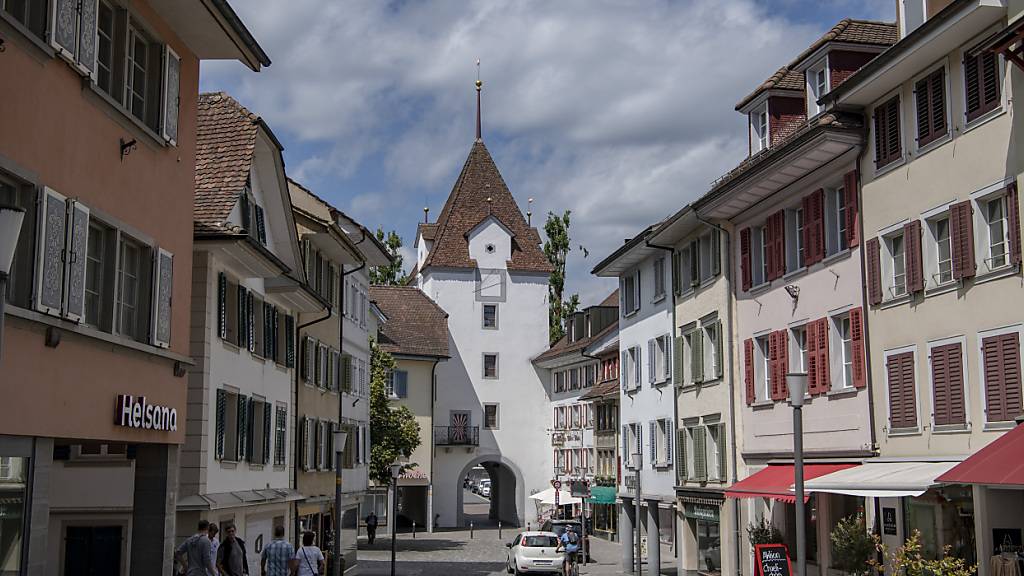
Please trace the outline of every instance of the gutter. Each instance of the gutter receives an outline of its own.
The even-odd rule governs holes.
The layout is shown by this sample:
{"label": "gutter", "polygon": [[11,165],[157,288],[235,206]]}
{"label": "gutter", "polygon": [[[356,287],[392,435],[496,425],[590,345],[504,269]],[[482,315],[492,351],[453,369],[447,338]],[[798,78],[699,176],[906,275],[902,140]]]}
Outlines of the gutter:
{"label": "gutter", "polygon": [[210,0],[210,2],[216,10],[227,22],[233,31],[237,34],[244,45],[252,52],[258,63],[264,66],[271,66],[271,61],[267,55],[226,0]]}
{"label": "gutter", "polygon": [[[722,267],[725,272],[723,276],[726,283],[726,291],[728,303],[727,310],[728,348],[730,373],[729,386],[730,433],[731,437],[730,446],[732,469],[730,484],[735,485],[738,481],[738,455],[736,425],[735,381],[736,377],[734,358],[734,309],[736,300],[733,296],[731,254],[731,234],[720,226],[704,219],[698,212],[694,211],[697,220],[717,230],[722,238],[726,257]],[[740,505],[738,499],[733,499],[735,559],[735,569],[737,574],[742,573],[743,553]]]}

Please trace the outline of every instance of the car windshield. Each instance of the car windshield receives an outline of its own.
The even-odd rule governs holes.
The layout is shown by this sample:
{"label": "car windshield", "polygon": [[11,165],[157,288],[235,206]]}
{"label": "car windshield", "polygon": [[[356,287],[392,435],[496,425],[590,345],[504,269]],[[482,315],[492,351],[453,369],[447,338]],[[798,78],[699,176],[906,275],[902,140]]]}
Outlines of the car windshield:
{"label": "car windshield", "polygon": [[521,541],[521,546],[530,547],[557,547],[558,545],[557,538],[553,536],[543,535],[536,535],[532,536],[527,536]]}

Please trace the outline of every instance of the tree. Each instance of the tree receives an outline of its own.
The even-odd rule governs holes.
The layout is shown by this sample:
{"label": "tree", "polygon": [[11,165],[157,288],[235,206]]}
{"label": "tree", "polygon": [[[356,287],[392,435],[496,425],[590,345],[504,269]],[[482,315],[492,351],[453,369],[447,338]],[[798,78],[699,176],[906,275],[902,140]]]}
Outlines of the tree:
{"label": "tree", "polygon": [[863,513],[857,513],[840,520],[830,534],[833,550],[833,566],[849,576],[863,576],[872,570],[869,563],[875,553],[875,541],[867,529]]}
{"label": "tree", "polygon": [[[371,340],[370,424],[372,443],[369,476],[379,485],[388,485],[391,481],[390,466],[400,455],[408,459],[414,450],[420,445],[420,426],[407,406],[391,406],[386,387],[387,381],[396,364],[394,358]],[[411,462],[403,468],[410,469],[417,465]]]}
{"label": "tree", "polygon": [[545,255],[553,268],[549,278],[549,340],[552,345],[564,336],[564,320],[577,311],[579,304],[579,298],[578,294],[571,295],[568,300],[563,300],[564,292],[566,261],[571,248],[571,241],[569,233],[571,210],[566,210],[561,216],[549,211],[544,228],[547,239],[543,247]]}
{"label": "tree", "polygon": [[385,234],[382,228],[378,227],[375,236],[385,247],[392,260],[391,265],[372,267],[370,271],[370,282],[374,285],[402,285],[406,279],[403,270],[403,258],[400,252],[403,242],[400,236],[393,230]]}

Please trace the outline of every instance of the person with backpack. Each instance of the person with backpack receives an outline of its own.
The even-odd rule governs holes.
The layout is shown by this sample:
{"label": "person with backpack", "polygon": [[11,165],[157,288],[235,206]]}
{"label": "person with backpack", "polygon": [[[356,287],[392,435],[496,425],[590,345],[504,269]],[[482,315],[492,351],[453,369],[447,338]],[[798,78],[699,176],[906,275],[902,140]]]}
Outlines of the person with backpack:
{"label": "person with backpack", "polygon": [[568,524],[560,539],[560,542],[564,549],[565,555],[563,563],[563,574],[570,574],[569,569],[570,565],[577,563],[577,554],[579,550],[579,536],[576,534],[574,525]]}
{"label": "person with backpack", "polygon": [[319,576],[324,574],[325,568],[325,559],[322,552],[318,547],[314,545],[315,535],[312,531],[308,531],[303,534],[302,541],[302,545],[296,552],[292,562],[291,573],[295,576]]}

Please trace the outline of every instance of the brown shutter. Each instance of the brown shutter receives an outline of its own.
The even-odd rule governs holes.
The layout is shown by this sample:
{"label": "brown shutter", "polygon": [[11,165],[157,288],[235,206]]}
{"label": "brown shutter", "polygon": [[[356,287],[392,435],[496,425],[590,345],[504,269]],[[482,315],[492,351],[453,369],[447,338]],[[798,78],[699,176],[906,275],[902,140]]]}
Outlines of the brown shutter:
{"label": "brown shutter", "polygon": [[825,250],[824,209],[824,189],[819,189],[804,198],[804,226],[806,243],[805,248],[805,265],[809,266],[814,263],[819,262],[824,258]]}
{"label": "brown shutter", "polygon": [[850,310],[851,339],[853,386],[856,388],[866,388],[866,382],[865,348],[863,322],[863,309],[859,307]]}
{"label": "brown shutter", "polygon": [[[751,230],[749,227],[741,230],[740,233],[741,279],[743,291],[747,291],[751,288],[752,282],[751,253]],[[693,253],[690,258],[694,258]]]}
{"label": "brown shutter", "polygon": [[965,420],[965,411],[963,381],[963,373],[961,345],[958,343],[934,347],[931,352],[931,359],[933,390],[933,402],[934,424],[939,425],[964,424]]}
{"label": "brown shutter", "polygon": [[904,247],[907,291],[914,294],[924,289],[924,279],[921,235],[921,224],[919,220],[914,220],[904,225]]}
{"label": "brown shutter", "polygon": [[808,376],[807,392],[811,395],[817,394],[818,390],[818,379],[819,375],[818,364],[819,360],[817,352],[817,321],[811,321],[807,323],[805,328],[806,332],[805,339],[807,363],[806,371]]}
{"label": "brown shutter", "polygon": [[859,245],[860,235],[859,229],[858,174],[856,169],[848,172],[844,175],[844,195],[846,228],[845,233],[848,247],[852,248]]}
{"label": "brown shutter", "polygon": [[775,224],[775,215],[773,214],[767,217],[765,224],[766,234],[764,253],[766,257],[767,278],[764,280],[771,282],[777,278],[776,245],[777,230]]}
{"label": "brown shutter", "polygon": [[769,354],[768,371],[770,375],[770,389],[771,399],[774,401],[780,400],[780,390],[778,378],[779,350],[777,332],[772,332],[768,334],[769,350]]}
{"label": "brown shutter", "polygon": [[953,276],[957,279],[974,277],[976,268],[974,250],[973,225],[973,211],[970,199],[953,205],[950,210],[950,221],[951,249],[953,261]]}
{"label": "brown shutter", "polygon": [[875,141],[876,151],[876,166],[881,167],[900,159],[902,155],[899,116],[899,96],[895,96],[885,103],[877,107],[874,112]]}
{"label": "brown shutter", "polygon": [[1022,411],[1021,371],[1019,345],[1019,335],[1015,332],[982,339],[983,361],[988,422],[1009,421],[1017,417]]}
{"label": "brown shutter", "polygon": [[780,400],[786,400],[789,395],[788,386],[786,382],[786,375],[789,371],[788,342],[788,331],[784,329],[776,332],[776,336],[778,349],[778,360],[777,367],[778,387]]}
{"label": "brown shutter", "polygon": [[912,351],[888,356],[886,367],[888,378],[890,410],[890,424],[892,428],[897,429],[913,428],[917,427],[916,403],[916,388],[914,380],[914,355]]}
{"label": "brown shutter", "polygon": [[802,197],[803,226],[802,231],[802,241],[804,253],[804,259],[801,265],[808,266],[815,262],[812,246],[814,240],[811,223],[813,211],[813,201],[814,193]]}
{"label": "brown shutter", "polygon": [[881,267],[880,262],[880,243],[878,238],[872,238],[866,241],[866,261],[869,303],[876,306],[882,302]]}
{"label": "brown shutter", "polygon": [[745,381],[746,397],[747,406],[753,404],[755,399],[754,376],[754,345],[753,340],[748,338],[744,342]]}
{"label": "brown shutter", "polygon": [[918,145],[923,146],[946,134],[945,89],[944,68],[939,68],[929,76],[917,82],[915,88]]}
{"label": "brown shutter", "polygon": [[786,271],[785,225],[785,210],[780,210],[775,214],[776,226],[775,246],[776,278],[780,278],[785,275]]}
{"label": "brown shutter", "polygon": [[987,51],[973,56],[966,56],[964,62],[965,93],[966,101],[966,118],[969,122],[1000,106],[1000,88],[998,55]]}
{"label": "brown shutter", "polygon": [[1011,264],[1018,265],[1022,263],[1021,244],[1021,227],[1019,201],[1017,186],[1015,181],[1008,186],[1007,203],[1007,207],[1008,215],[1007,219],[1009,231],[1008,236],[1010,260]]}
{"label": "brown shutter", "polygon": [[828,318],[823,318],[818,321],[818,326],[816,330],[817,345],[816,346],[816,353],[818,356],[818,393],[828,393],[831,387],[830,370],[829,345],[830,335]]}

